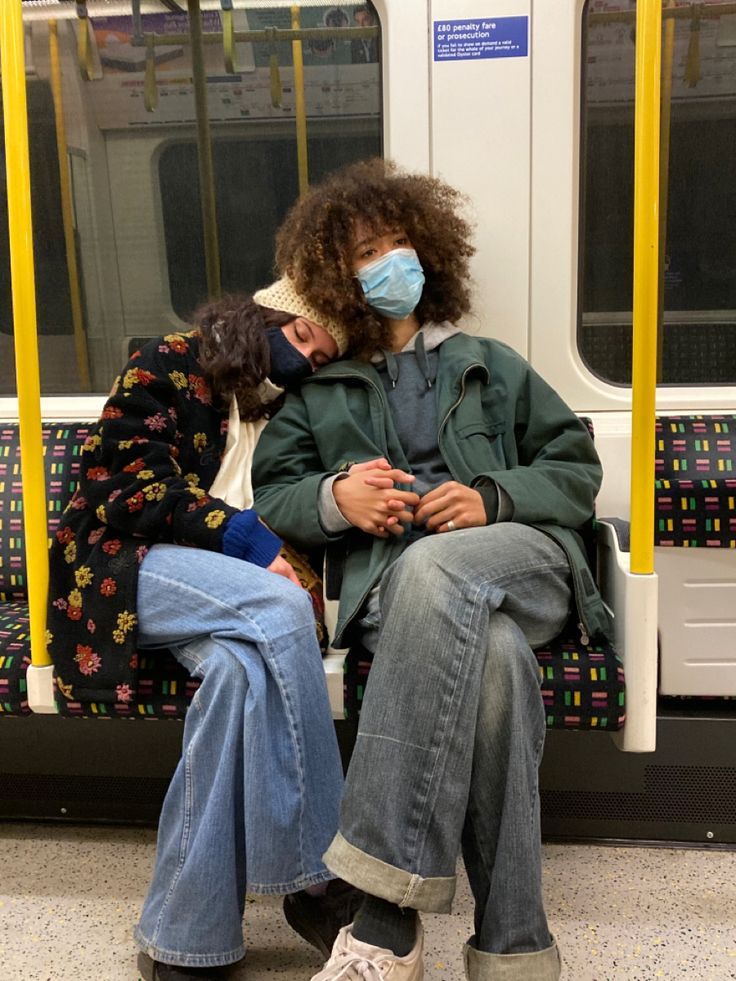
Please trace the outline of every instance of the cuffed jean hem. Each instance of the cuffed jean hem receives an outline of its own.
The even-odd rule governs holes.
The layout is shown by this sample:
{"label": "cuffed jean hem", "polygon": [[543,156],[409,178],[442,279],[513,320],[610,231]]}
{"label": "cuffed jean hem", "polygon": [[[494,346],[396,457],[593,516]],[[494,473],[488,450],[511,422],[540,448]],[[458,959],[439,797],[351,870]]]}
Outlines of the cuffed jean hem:
{"label": "cuffed jean hem", "polygon": [[561,973],[561,962],[558,947],[554,942],[550,947],[538,951],[514,954],[499,954],[480,951],[468,944],[463,948],[463,960],[467,981],[558,981]]}
{"label": "cuffed jean hem", "polygon": [[301,890],[333,880],[336,874],[326,869],[320,872],[301,876],[289,882],[283,883],[254,883],[248,882],[246,889],[247,893],[258,895],[284,895],[294,893]]}
{"label": "cuffed jean hem", "polygon": [[225,966],[237,963],[245,956],[246,950],[245,945],[241,944],[233,950],[217,954],[190,954],[158,947],[150,942],[141,932],[137,925],[134,932],[134,939],[140,949],[155,961],[176,966],[189,967],[204,967],[202,968]]}
{"label": "cuffed jean hem", "polygon": [[364,852],[349,842],[338,831],[323,858],[329,869],[341,878],[371,895],[384,899],[401,907],[408,907],[425,912],[450,913],[456,887],[456,876],[424,878],[387,863]]}

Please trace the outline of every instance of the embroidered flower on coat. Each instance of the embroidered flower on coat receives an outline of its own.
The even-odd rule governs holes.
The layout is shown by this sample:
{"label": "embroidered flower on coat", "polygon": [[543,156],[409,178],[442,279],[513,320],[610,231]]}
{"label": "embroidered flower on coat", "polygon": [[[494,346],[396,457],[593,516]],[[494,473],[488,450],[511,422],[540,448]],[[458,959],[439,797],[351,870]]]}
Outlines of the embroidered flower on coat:
{"label": "embroidered flower on coat", "polygon": [[138,491],[125,501],[129,512],[133,512],[141,510],[144,506],[144,497],[142,492]]}
{"label": "embroidered flower on coat", "polygon": [[88,566],[80,566],[75,572],[75,580],[78,587],[83,588],[91,584],[95,575]]}
{"label": "embroidered flower on coat", "polygon": [[133,696],[133,689],[127,684],[118,684],[116,687],[116,701],[124,703],[127,703],[131,701]]}
{"label": "embroidered flower on coat", "polygon": [[135,386],[133,385],[139,384],[146,386],[155,380],[155,376],[152,372],[139,368],[134,368],[128,370],[124,375],[122,381],[122,388],[129,389]]}
{"label": "embroidered flower on coat", "polygon": [[103,528],[95,528],[89,535],[87,540],[89,544],[93,545],[97,543],[104,533],[105,529]]}
{"label": "embroidered flower on coat", "polygon": [[66,527],[56,531],[56,537],[60,544],[67,544],[74,539],[74,532],[70,528]]}
{"label": "embroidered flower on coat", "polygon": [[226,515],[224,511],[218,509],[210,512],[206,515],[204,521],[208,528],[214,529],[220,526],[226,518]]}
{"label": "embroidered flower on coat", "polygon": [[68,543],[64,550],[64,557],[66,562],[70,564],[76,560],[77,550],[76,542],[72,541]]}
{"label": "embroidered flower on coat", "polygon": [[137,623],[137,616],[126,609],[117,615],[117,627],[112,634],[114,641],[118,644],[124,644],[126,639],[126,634],[130,632]]}
{"label": "embroidered flower on coat", "polygon": [[201,452],[207,445],[207,438],[205,433],[199,432],[194,434],[193,439],[193,444],[196,451]]}
{"label": "embroidered flower on coat", "polygon": [[122,542],[118,539],[113,539],[102,544],[102,548],[106,553],[114,556],[119,552],[122,546]]}
{"label": "embroidered flower on coat", "polygon": [[96,433],[87,437],[82,447],[82,452],[91,452],[101,445],[102,441],[100,433]]}
{"label": "embroidered flower on coat", "polygon": [[86,475],[89,480],[96,481],[108,479],[110,475],[109,470],[101,466],[96,467],[90,467],[87,471]]}
{"label": "embroidered flower on coat", "polygon": [[166,493],[166,484],[159,482],[145,486],[142,491],[147,501],[159,501],[163,499]]}
{"label": "embroidered flower on coat", "polygon": [[183,390],[188,388],[188,380],[182,371],[174,371],[169,373],[169,377],[177,389]]}
{"label": "embroidered flower on coat", "polygon": [[74,660],[78,663],[80,672],[85,675],[89,676],[98,671],[100,666],[101,660],[99,655],[88,645],[77,644],[76,649],[76,654]]}
{"label": "embroidered flower on coat", "polygon": [[189,345],[182,335],[178,334],[164,335],[164,341],[170,345],[171,349],[178,353],[183,354],[189,350]]}
{"label": "embroidered flower on coat", "polygon": [[189,388],[193,393],[195,398],[203,404],[208,405],[212,405],[212,397],[210,389],[204,377],[194,374],[189,374]]}
{"label": "embroidered flower on coat", "polygon": [[117,584],[113,578],[107,576],[100,585],[99,590],[102,595],[108,597],[115,595],[117,591]]}
{"label": "embroidered flower on coat", "polygon": [[154,415],[149,416],[144,419],[144,425],[152,431],[160,432],[166,428],[167,424],[166,418],[159,412]]}

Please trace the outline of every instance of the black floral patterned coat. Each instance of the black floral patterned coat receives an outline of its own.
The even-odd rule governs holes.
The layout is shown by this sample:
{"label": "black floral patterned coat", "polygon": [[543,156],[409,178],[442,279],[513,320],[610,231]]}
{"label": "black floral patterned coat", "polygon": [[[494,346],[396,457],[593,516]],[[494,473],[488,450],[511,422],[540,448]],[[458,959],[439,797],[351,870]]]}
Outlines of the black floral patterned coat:
{"label": "black floral patterned coat", "polygon": [[136,600],[139,565],[152,543],[169,542],[222,552],[222,533],[235,509],[206,494],[219,469],[227,434],[227,411],[213,405],[212,395],[198,362],[199,334],[194,331],[153,339],[134,355],[114,385],[99,421],[83,446],[80,483],[64,514],[51,548],[48,624],[49,648],[54,664],[58,689],[65,699],[77,701],[131,701],[136,692]]}

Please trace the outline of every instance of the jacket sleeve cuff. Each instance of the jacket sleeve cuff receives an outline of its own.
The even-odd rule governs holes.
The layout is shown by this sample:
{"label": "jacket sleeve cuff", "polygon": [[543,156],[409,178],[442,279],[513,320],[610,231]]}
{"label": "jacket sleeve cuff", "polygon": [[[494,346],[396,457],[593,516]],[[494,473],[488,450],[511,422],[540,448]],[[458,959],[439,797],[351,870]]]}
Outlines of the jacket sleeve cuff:
{"label": "jacket sleeve cuff", "polygon": [[224,554],[250,562],[263,568],[269,566],[279,552],[282,544],[281,540],[260,521],[256,512],[250,509],[236,513],[231,517],[223,534],[222,545]]}
{"label": "jacket sleeve cuff", "polygon": [[343,515],[334,500],[333,485],[336,480],[345,478],[348,473],[340,473],[329,476],[322,480],[319,488],[318,513],[320,523],[324,531],[329,534],[339,534],[351,528],[350,522]]}

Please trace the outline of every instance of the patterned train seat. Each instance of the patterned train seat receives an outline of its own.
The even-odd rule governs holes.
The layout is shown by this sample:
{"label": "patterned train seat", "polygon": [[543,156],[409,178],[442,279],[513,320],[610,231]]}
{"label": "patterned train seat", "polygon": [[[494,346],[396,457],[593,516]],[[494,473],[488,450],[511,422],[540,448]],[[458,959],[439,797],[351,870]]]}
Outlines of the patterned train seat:
{"label": "patterned train seat", "polygon": [[736,448],[736,415],[661,416],[656,419],[655,566],[659,581],[660,659],[659,694],[670,696],[736,696],[736,625],[733,620],[733,608],[736,592]]}
{"label": "patterned train seat", "polygon": [[[0,424],[0,716],[29,714],[25,673],[30,662],[30,639],[28,622],[27,577],[22,530],[22,506],[18,425]],[[200,681],[191,678],[167,650],[139,652],[139,681],[137,698],[128,703],[70,703],[60,700],[58,706],[61,714],[75,717],[124,718],[182,718]],[[48,423],[43,430],[45,475],[46,476],[49,538],[55,533],[61,514],[77,483],[81,448],[90,430],[89,423]]]}
{"label": "patterned train seat", "polygon": [[692,415],[657,417],[656,424],[655,490],[655,545],[667,547],[699,547],[736,548],[736,415],[710,416]]}
{"label": "patterned train seat", "polygon": [[[548,728],[616,730],[622,727],[625,717],[625,689],[622,665],[609,645],[582,645],[577,628],[572,627],[543,650],[536,651]],[[20,466],[17,425],[0,426],[0,715],[27,715],[26,672],[30,659],[25,561],[22,544]],[[139,652],[139,679],[136,697],[128,703],[59,703],[60,714],[73,717],[148,719],[182,718],[198,686],[167,650]],[[61,514],[77,482],[80,449],[89,431],[89,424],[58,423],[44,427],[45,462],[49,513],[49,538],[55,532]],[[371,659],[359,647],[349,653],[345,667],[345,716],[350,719],[358,716]]]}

